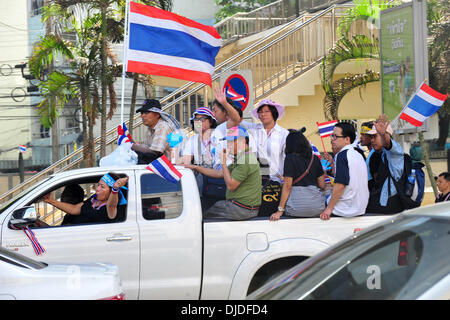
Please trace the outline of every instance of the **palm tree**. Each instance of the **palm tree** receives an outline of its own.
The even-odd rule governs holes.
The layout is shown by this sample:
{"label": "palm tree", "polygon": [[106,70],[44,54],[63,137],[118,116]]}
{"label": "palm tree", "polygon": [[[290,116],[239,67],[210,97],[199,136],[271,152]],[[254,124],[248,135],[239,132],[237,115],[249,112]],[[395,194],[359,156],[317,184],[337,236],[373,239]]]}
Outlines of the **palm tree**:
{"label": "palm tree", "polygon": [[364,74],[349,75],[337,81],[333,79],[336,68],[342,63],[349,60],[373,58],[379,58],[378,39],[371,39],[364,35],[356,35],[350,40],[346,38],[342,38],[338,40],[335,47],[329,50],[320,67],[320,74],[322,86],[325,92],[324,103],[324,112],[325,118],[329,120],[338,119],[338,110],[340,102],[346,93],[350,92],[353,89],[374,81],[378,81],[380,77],[379,73],[368,69]]}
{"label": "palm tree", "polygon": [[[69,98],[79,98],[82,106],[83,124],[83,139],[84,143],[83,156],[86,166],[94,166],[93,147],[94,136],[93,129],[98,112],[98,85],[100,78],[98,34],[95,28],[99,21],[97,16],[92,17],[88,16],[81,25],[71,20],[71,31],[75,32],[77,40],[74,44],[64,40],[58,35],[48,35],[35,45],[30,61],[30,71],[35,77],[43,79],[40,84],[41,92],[44,98],[38,106],[38,111],[41,117],[41,121],[45,127],[51,127],[62,108]],[[69,71],[55,70],[45,76],[48,67],[55,54],[59,54],[70,61],[71,67]]]}
{"label": "palm tree", "polygon": [[[77,40],[75,44],[71,45],[63,41],[59,35],[49,35],[41,40],[34,51],[30,63],[35,75],[41,77],[43,69],[49,61],[46,57],[52,57],[55,52],[68,59],[72,59],[72,65],[73,71],[65,77],[59,77],[58,80],[66,79],[67,83],[76,86],[79,90],[73,90],[71,95],[77,95],[82,105],[83,125],[83,138],[84,142],[83,155],[86,166],[94,166],[95,160],[93,156],[94,144],[93,127],[100,112],[101,116],[101,156],[105,155],[106,145],[106,120],[112,118],[117,104],[113,84],[115,77],[120,76],[121,65],[119,65],[111,53],[108,42],[119,42],[123,40],[123,31],[125,7],[125,1],[121,0],[51,0],[44,10],[43,21],[51,17],[56,20],[55,30],[77,33]],[[47,126],[52,126],[58,114],[56,104],[46,104],[47,111],[44,112],[44,104],[39,106],[42,121]],[[146,4],[156,4],[162,9],[171,10],[172,1],[162,0],[160,1],[140,1]],[[153,83],[150,76],[133,75],[137,82],[144,83],[146,92]],[[106,106],[107,92],[110,99],[110,111],[106,113]],[[62,108],[67,99],[59,99],[58,108]],[[43,81],[41,88],[54,84]],[[49,94],[58,89],[54,85],[53,90],[45,91]],[[136,90],[133,90],[134,94],[132,100],[136,101]],[[107,59],[111,60],[112,64],[107,64]],[[59,88],[63,88],[63,84],[59,82]],[[77,17],[72,17],[75,11]],[[52,43],[50,39],[57,40]],[[101,87],[101,100],[99,93]]]}
{"label": "palm tree", "polygon": [[320,71],[322,86],[325,92],[324,105],[324,112],[325,118],[329,120],[338,119],[338,112],[339,104],[345,94],[356,88],[364,87],[367,83],[380,80],[380,74],[372,70],[367,70],[363,74],[349,75],[336,81],[334,79],[334,73],[339,64],[345,61],[351,60],[368,59],[379,59],[379,46],[377,38],[364,35],[356,35],[349,38],[349,31],[352,25],[357,21],[365,21],[373,25],[378,25],[380,11],[394,5],[394,4],[384,0],[354,0],[354,6],[345,12],[344,15],[340,20],[337,29],[337,34],[339,38],[335,46],[328,51],[323,60]]}
{"label": "palm tree", "polygon": [[[431,41],[428,46],[429,78],[429,84],[434,88],[440,92],[450,92],[450,44],[448,40],[450,37],[450,10],[448,9],[450,5],[449,0],[438,1],[432,0],[427,2],[428,30]],[[439,137],[436,144],[438,149],[444,149],[448,135],[450,123],[450,101],[448,98],[438,112],[439,122]]]}

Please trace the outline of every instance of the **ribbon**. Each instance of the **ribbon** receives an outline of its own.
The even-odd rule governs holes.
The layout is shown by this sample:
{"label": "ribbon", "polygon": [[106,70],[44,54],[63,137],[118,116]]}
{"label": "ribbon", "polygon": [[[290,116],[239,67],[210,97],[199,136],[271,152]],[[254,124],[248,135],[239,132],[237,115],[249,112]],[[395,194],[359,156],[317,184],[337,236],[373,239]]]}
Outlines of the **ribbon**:
{"label": "ribbon", "polygon": [[41,245],[37,239],[33,231],[27,226],[23,229],[22,229],[26,235],[29,239],[31,243],[36,254],[37,255],[39,255],[45,252],[45,250]]}
{"label": "ribbon", "polygon": [[[105,174],[101,179],[103,181],[104,181],[111,189],[116,181],[108,174]],[[127,203],[127,202],[121,190],[121,189],[128,190],[126,187],[123,186],[119,188],[120,200],[119,205],[126,205]]]}

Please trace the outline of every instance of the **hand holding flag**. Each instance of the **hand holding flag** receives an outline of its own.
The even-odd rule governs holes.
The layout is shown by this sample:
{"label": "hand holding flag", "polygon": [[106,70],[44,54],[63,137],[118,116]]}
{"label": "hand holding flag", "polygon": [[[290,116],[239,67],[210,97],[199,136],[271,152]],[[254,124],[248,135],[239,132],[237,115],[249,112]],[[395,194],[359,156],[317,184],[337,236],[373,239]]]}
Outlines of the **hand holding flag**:
{"label": "hand holding flag", "polygon": [[120,145],[123,143],[133,143],[133,140],[124,122],[123,124],[118,126],[118,145]]}

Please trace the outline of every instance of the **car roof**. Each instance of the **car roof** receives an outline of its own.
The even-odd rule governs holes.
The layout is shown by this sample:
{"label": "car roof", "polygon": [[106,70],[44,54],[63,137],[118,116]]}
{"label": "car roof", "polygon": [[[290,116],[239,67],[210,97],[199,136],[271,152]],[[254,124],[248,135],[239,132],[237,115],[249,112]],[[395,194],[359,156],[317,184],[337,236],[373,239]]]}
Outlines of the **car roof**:
{"label": "car roof", "polygon": [[418,215],[437,216],[441,217],[450,218],[450,201],[449,202],[445,202],[434,204],[430,204],[413,209],[402,212],[405,214],[412,215]]}

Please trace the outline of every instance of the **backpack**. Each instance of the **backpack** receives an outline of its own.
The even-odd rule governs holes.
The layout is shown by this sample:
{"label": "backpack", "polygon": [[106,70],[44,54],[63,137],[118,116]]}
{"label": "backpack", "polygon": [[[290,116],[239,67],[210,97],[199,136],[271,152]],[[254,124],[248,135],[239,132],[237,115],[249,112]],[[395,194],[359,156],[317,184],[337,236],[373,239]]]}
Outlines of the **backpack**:
{"label": "backpack", "polygon": [[[421,205],[424,196],[425,184],[425,175],[423,170],[424,164],[420,162],[413,162],[409,154],[404,153],[404,170],[402,175],[398,181],[392,178],[389,171],[389,176],[392,180],[400,197],[400,199],[405,209],[410,209],[418,207]],[[387,167],[387,161],[385,157],[385,163]]]}

